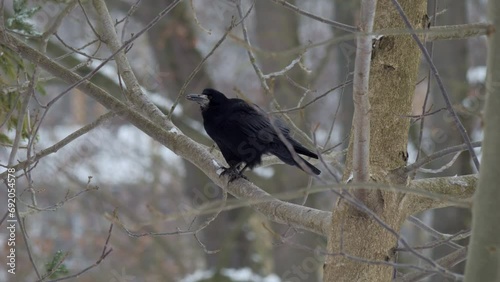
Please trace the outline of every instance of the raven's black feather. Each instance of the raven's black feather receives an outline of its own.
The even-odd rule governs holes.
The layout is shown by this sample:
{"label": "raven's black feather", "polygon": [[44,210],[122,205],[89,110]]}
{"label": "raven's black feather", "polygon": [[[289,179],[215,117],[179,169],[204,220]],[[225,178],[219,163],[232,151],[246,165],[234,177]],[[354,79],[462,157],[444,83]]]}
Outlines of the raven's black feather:
{"label": "raven's black feather", "polygon": [[[256,106],[253,106],[240,99],[230,99],[220,92],[212,89],[205,89],[201,95],[189,95],[188,99],[198,102],[201,108],[204,123],[204,127],[209,136],[215,141],[229,166],[234,169],[240,164],[244,162],[245,166],[241,172],[246,168],[252,168],[261,163],[261,158],[263,154],[271,153],[287,164],[296,166],[302,169],[298,163],[294,160],[293,156],[279,137],[274,128],[278,129],[286,140],[292,145],[296,153],[317,159],[318,156],[303,146],[289,135],[289,130],[281,120],[275,120],[271,121],[266,115],[266,113]],[[309,168],[314,174],[318,175],[322,172],[311,164],[299,156],[299,157]]]}

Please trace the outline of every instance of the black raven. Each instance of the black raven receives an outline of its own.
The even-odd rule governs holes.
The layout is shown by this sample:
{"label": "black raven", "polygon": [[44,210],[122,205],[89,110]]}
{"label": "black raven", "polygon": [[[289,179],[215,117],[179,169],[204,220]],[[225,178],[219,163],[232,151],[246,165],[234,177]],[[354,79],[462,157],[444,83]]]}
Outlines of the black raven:
{"label": "black raven", "polygon": [[[281,137],[286,139],[296,153],[318,159],[317,155],[303,146],[289,135],[289,129],[279,120],[271,121],[261,109],[256,106],[252,106],[240,99],[229,99],[222,93],[213,89],[204,89],[202,94],[193,94],[187,95],[187,99],[197,102],[200,106],[206,132],[216,143],[229,166],[223,173],[231,173],[231,181],[240,176],[247,167],[251,169],[261,163],[261,155],[269,153],[274,155],[287,164],[296,166],[303,169],[294,159],[292,154],[275,130],[276,127],[281,133]],[[322,172],[314,166],[297,155],[297,156],[314,174],[318,175]],[[238,166],[244,162],[245,166],[238,172]]]}

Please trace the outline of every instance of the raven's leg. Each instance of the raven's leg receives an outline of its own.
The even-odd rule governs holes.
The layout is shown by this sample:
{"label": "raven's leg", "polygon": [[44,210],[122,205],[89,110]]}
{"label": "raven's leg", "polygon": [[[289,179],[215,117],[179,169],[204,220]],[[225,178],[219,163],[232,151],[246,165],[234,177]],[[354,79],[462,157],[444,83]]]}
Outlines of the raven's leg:
{"label": "raven's leg", "polygon": [[242,170],[238,170],[238,168],[241,163],[238,163],[238,164],[231,166],[228,168],[222,168],[225,170],[219,176],[228,175],[229,179],[228,183],[230,183],[239,178],[243,178],[247,180],[249,179],[242,174],[243,170],[248,166],[246,165]]}
{"label": "raven's leg", "polygon": [[240,168],[239,172],[243,177],[243,172],[244,172],[247,167],[248,169],[248,164],[244,164],[246,165],[241,169]]}

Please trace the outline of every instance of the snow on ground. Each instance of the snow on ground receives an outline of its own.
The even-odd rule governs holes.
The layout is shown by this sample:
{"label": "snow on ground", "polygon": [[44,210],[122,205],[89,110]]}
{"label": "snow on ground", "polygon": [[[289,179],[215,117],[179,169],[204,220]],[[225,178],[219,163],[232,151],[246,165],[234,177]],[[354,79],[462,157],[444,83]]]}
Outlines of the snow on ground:
{"label": "snow on ground", "polygon": [[[242,268],[240,269],[225,269],[221,270],[221,274],[227,277],[232,281],[257,282],[280,282],[281,280],[277,275],[273,274],[263,277],[257,274],[253,273],[250,268]],[[211,270],[199,270],[191,274],[180,280],[180,282],[193,282],[202,281],[206,279],[212,278],[215,272]]]}
{"label": "snow on ground", "polygon": [[469,84],[484,83],[485,83],[486,75],[486,66],[476,66],[478,67],[473,67],[467,70],[467,79],[469,83]]}

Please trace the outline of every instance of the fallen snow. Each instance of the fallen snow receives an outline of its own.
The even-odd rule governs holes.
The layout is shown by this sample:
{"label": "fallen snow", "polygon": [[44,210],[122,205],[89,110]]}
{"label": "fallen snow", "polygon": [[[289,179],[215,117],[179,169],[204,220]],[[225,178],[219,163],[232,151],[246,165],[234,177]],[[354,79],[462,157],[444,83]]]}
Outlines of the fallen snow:
{"label": "fallen snow", "polygon": [[[281,280],[277,275],[273,274],[263,277],[255,273],[249,268],[242,268],[240,269],[222,269],[221,274],[229,278],[230,281],[255,282],[280,282]],[[191,274],[180,280],[180,282],[194,282],[201,281],[212,278],[214,274],[215,274],[213,270],[198,270],[192,274]]]}

